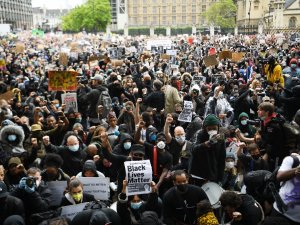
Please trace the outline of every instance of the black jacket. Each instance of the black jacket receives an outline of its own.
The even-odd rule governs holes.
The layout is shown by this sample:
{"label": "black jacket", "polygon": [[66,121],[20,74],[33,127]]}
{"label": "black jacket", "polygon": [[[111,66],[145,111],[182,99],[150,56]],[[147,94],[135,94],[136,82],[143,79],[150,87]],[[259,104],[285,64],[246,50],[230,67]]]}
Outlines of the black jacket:
{"label": "black jacket", "polygon": [[149,196],[148,200],[144,203],[143,204],[139,210],[134,210],[134,211],[130,208],[130,204],[128,204],[128,200],[126,194],[122,193],[120,193],[118,199],[119,197],[117,204],[117,211],[122,221],[122,225],[140,224],[141,214],[146,211],[153,211],[158,214],[161,212],[157,212],[158,210],[158,197],[157,193],[153,193],[149,194]]}
{"label": "black jacket", "polygon": [[23,203],[20,199],[13,196],[8,195],[5,200],[4,205],[1,201],[0,208],[0,224],[3,224],[4,220],[8,217],[12,215],[19,215],[24,218],[25,218],[25,212]]}
{"label": "black jacket", "polygon": [[97,109],[97,105],[99,97],[102,91],[104,91],[108,89],[103,86],[99,86],[94,89],[93,89],[86,95],[84,100],[86,100],[89,104],[88,111],[87,113],[90,118],[98,118]]}
{"label": "black jacket", "polygon": [[152,108],[156,108],[158,113],[159,112],[165,107],[165,96],[164,92],[160,91],[155,91],[153,92],[152,92],[146,96],[143,102],[146,105],[151,107]]}
{"label": "black jacket", "polygon": [[192,224],[196,224],[196,211],[197,205],[201,200],[208,199],[206,194],[200,187],[188,184],[188,191],[184,194],[179,194],[176,189],[176,187],[173,187],[166,192],[163,199],[163,213],[164,223],[167,225],[175,225],[177,220],[180,223],[184,223],[192,225]]}
{"label": "black jacket", "polygon": [[[71,202],[68,198],[71,198],[70,195],[66,194],[62,199],[60,206],[64,206],[73,205],[72,201],[71,203],[72,200],[74,201],[72,198]],[[87,202],[96,201],[93,195],[89,194],[83,192],[83,196],[82,203]],[[69,197],[66,197],[67,196]]]}
{"label": "black jacket", "polygon": [[24,189],[18,188],[16,188],[12,193],[11,191],[11,195],[18,198],[22,200],[25,207],[26,217],[27,217],[35,213],[39,213],[44,212],[49,210],[50,206],[50,198],[52,194],[51,193],[50,189],[46,188],[48,187],[42,183],[33,193],[27,193]]}
{"label": "black jacket", "polygon": [[113,210],[109,208],[103,208],[100,210],[85,210],[77,214],[73,219],[70,225],[94,225],[103,224],[120,225],[122,224],[119,215]]}
{"label": "black jacket", "polygon": [[55,153],[59,154],[62,158],[64,162],[62,166],[62,170],[68,175],[71,176],[75,176],[80,172],[82,171],[83,165],[83,160],[85,157],[86,154],[80,147],[78,151],[74,152],[70,151],[67,146],[61,146],[59,147],[51,144],[47,146],[45,146],[45,148],[47,153]]}
{"label": "black jacket", "polygon": [[210,181],[217,182],[222,182],[225,165],[226,150],[225,145],[225,141],[220,141],[216,144],[210,145],[209,147],[204,144],[204,142],[208,141],[209,137],[206,131],[201,130],[198,135],[196,143],[191,150],[192,151],[191,162],[189,166],[189,174],[197,176]]}

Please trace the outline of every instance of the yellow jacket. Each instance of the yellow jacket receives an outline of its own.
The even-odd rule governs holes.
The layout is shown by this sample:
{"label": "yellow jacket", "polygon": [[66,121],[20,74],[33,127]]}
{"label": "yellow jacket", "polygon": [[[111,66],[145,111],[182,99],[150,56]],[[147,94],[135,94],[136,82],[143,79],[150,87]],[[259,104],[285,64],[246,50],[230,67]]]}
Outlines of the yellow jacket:
{"label": "yellow jacket", "polygon": [[265,73],[267,76],[267,81],[268,81],[273,84],[278,81],[279,81],[279,83],[283,88],[284,86],[284,78],[282,74],[282,69],[280,65],[278,63],[273,70],[273,73],[271,73],[268,71],[269,67],[269,65],[266,65],[265,69]]}

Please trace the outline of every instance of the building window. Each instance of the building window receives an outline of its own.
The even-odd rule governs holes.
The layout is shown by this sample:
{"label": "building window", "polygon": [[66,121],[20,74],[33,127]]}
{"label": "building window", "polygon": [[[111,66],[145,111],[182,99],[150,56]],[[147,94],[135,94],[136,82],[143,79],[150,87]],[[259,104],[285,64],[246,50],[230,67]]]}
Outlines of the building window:
{"label": "building window", "polygon": [[176,13],[176,6],[172,6],[172,13]]}
{"label": "building window", "polygon": [[146,14],[147,14],[147,7],[143,7],[143,13]]}
{"label": "building window", "polygon": [[172,16],[172,24],[175,25],[176,25],[176,16]]}
{"label": "building window", "polygon": [[297,21],[296,17],[291,17],[289,20],[289,28],[296,28],[296,25]]}
{"label": "building window", "polygon": [[137,14],[137,7],[133,7],[133,14]]}
{"label": "building window", "polygon": [[153,16],[152,21],[152,25],[157,25],[157,17],[155,16]]}
{"label": "building window", "polygon": [[143,4],[146,5],[148,1],[149,0],[143,0]]}
{"label": "building window", "polygon": [[182,1],[182,5],[186,5],[186,0],[182,0],[181,3]]}
{"label": "building window", "polygon": [[144,25],[148,25],[148,17],[143,17],[143,23]]}
{"label": "building window", "polygon": [[162,19],[162,24],[165,25],[166,25],[167,22],[166,17],[167,16],[163,16]]}
{"label": "building window", "polygon": [[192,5],[192,13],[196,13],[196,8],[197,10],[196,6],[197,5]]}
{"label": "building window", "polygon": [[177,5],[175,4],[177,4],[177,0],[173,0],[173,4]]}
{"label": "building window", "polygon": [[152,7],[152,11],[154,15],[155,14],[157,13],[157,7]]}
{"label": "building window", "polygon": [[182,6],[182,13],[186,13],[186,6]]}
{"label": "building window", "polygon": [[196,24],[196,16],[192,16],[192,23],[195,24]]}
{"label": "building window", "polygon": [[182,24],[186,24],[186,16],[182,16]]}
{"label": "building window", "polygon": [[206,5],[202,5],[202,12],[205,12],[206,10]]}
{"label": "building window", "polygon": [[167,12],[167,8],[168,7],[164,6],[162,8],[162,13],[166,14]]}

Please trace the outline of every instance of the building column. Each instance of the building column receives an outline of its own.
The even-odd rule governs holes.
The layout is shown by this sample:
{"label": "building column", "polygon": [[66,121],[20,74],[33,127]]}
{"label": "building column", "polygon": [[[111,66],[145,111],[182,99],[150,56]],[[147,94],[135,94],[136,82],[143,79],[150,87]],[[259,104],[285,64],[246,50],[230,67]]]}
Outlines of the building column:
{"label": "building column", "polygon": [[171,27],[167,26],[169,27],[166,27],[166,36],[171,36]]}
{"label": "building column", "polygon": [[195,35],[196,35],[197,29],[196,31],[196,27],[193,23],[192,30],[192,34]]}
{"label": "building column", "polygon": [[214,35],[214,25],[212,23],[210,26],[210,36],[213,37]]}
{"label": "building column", "polygon": [[234,35],[238,35],[238,27],[237,25],[234,29]]}
{"label": "building column", "polygon": [[127,37],[129,33],[127,22],[124,26],[124,36]]}
{"label": "building column", "polygon": [[152,25],[150,28],[150,36],[154,36],[154,27]]}

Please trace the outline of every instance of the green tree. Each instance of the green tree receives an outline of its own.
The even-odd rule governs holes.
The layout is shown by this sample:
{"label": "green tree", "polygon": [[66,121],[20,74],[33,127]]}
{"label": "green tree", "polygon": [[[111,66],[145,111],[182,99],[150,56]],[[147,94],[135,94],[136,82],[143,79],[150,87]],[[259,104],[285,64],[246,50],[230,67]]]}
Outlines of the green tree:
{"label": "green tree", "polygon": [[233,1],[234,0],[220,0],[220,1],[213,4],[212,4],[204,14],[204,16],[208,22],[209,24],[213,24],[215,26],[219,26],[222,28],[234,28],[236,23],[236,18],[235,20],[237,8]]}
{"label": "green tree", "polygon": [[104,30],[111,20],[111,13],[110,4],[109,0],[88,0],[86,3],[71,10],[67,15],[62,18],[62,27],[64,31],[69,31],[78,32],[84,29],[89,32],[96,31]]}

